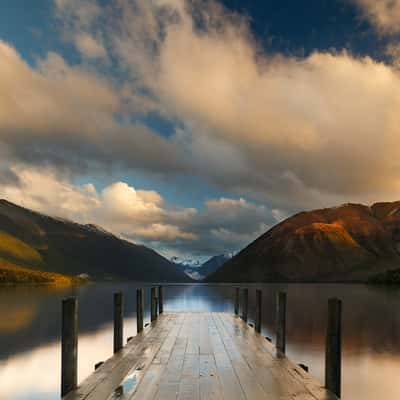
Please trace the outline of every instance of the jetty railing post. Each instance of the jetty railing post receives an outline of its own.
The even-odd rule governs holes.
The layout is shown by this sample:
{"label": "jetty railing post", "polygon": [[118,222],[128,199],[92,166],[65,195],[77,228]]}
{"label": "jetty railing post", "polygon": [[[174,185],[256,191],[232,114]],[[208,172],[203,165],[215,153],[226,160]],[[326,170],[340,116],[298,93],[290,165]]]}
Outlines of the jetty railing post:
{"label": "jetty railing post", "polygon": [[235,288],[235,294],[234,311],[236,316],[240,315],[239,314],[239,310],[240,292],[240,288]]}
{"label": "jetty railing post", "polygon": [[341,300],[336,298],[328,299],[328,320],[326,342],[325,376],[325,387],[339,397],[341,396],[341,321],[341,315],[342,305]]}
{"label": "jetty railing post", "polygon": [[243,290],[242,309],[242,318],[246,323],[248,320],[248,289],[246,288],[244,289]]}
{"label": "jetty railing post", "polygon": [[114,294],[114,349],[114,353],[116,353],[123,348],[123,296],[122,292],[118,292]]}
{"label": "jetty railing post", "polygon": [[144,317],[144,292],[142,288],[138,289],[137,288],[136,295],[137,304],[136,302],[137,310],[137,333],[139,333],[143,331],[144,321],[143,323]]}
{"label": "jetty railing post", "polygon": [[286,346],[286,304],[287,296],[286,292],[278,292],[276,299],[276,346],[278,353],[285,354]]}
{"label": "jetty railing post", "polygon": [[163,286],[159,286],[158,291],[159,307],[159,314],[162,314],[163,312]]}
{"label": "jetty railing post", "polygon": [[151,311],[151,321],[155,321],[156,319],[156,312],[155,308],[156,304],[156,289],[157,288],[153,287],[151,289],[151,305],[150,303]]}
{"label": "jetty railing post", "polygon": [[62,330],[61,337],[62,343],[61,394],[62,397],[72,390],[77,389],[78,353],[77,355],[78,347],[78,302],[76,298],[67,298],[62,301]]}
{"label": "jetty railing post", "polygon": [[255,322],[255,328],[256,332],[260,333],[261,331],[262,308],[262,291],[258,289],[256,291],[256,303]]}

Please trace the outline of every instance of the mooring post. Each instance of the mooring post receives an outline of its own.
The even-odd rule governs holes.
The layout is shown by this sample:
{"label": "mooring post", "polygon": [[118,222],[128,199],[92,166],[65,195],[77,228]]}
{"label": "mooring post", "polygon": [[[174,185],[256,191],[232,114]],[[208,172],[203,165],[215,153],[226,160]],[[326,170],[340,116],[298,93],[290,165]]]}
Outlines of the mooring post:
{"label": "mooring post", "polygon": [[240,292],[240,288],[235,288],[235,292],[234,309],[235,315],[239,316],[239,308]]}
{"label": "mooring post", "polygon": [[114,353],[116,353],[123,348],[123,296],[122,292],[114,293]]}
{"label": "mooring post", "polygon": [[243,290],[242,309],[242,318],[247,324],[248,316],[248,289],[246,288],[244,289]]}
{"label": "mooring post", "polygon": [[159,286],[158,291],[159,307],[159,314],[162,314],[163,312],[163,286]]}
{"label": "mooring post", "polygon": [[341,300],[334,298],[328,299],[328,320],[326,342],[325,374],[325,387],[340,398],[341,394],[341,317],[342,305]]}
{"label": "mooring post", "polygon": [[278,292],[276,299],[276,347],[279,353],[285,354],[286,346],[286,303],[287,297],[286,292]]}
{"label": "mooring post", "polygon": [[260,333],[261,331],[262,308],[262,291],[258,289],[256,291],[256,303],[255,322],[255,328],[256,332]]}
{"label": "mooring post", "polygon": [[156,319],[156,289],[157,288],[153,287],[151,289],[151,305],[150,303],[151,309],[151,321],[155,321]]}
{"label": "mooring post", "polygon": [[142,288],[139,289],[138,288],[136,292],[136,296],[137,304],[136,302],[137,310],[137,334],[143,331],[144,308],[144,292]]}
{"label": "mooring post", "polygon": [[69,392],[77,388],[77,377],[78,365],[77,361],[78,339],[78,302],[76,298],[67,298],[62,301],[62,330],[61,334],[62,346],[62,358],[61,397],[65,396]]}

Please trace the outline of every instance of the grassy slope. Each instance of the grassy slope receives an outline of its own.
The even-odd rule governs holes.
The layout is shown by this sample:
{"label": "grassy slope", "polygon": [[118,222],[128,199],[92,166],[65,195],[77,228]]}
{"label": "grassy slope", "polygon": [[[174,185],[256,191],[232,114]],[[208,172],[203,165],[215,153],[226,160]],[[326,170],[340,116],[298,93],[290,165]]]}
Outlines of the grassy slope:
{"label": "grassy slope", "polygon": [[66,286],[84,283],[83,280],[75,277],[71,277],[64,275],[25,268],[15,264],[0,257],[0,284],[47,284],[59,286]]}
{"label": "grassy slope", "polygon": [[0,230],[0,255],[6,259],[14,260],[18,262],[25,263],[31,265],[42,265],[42,258],[38,251],[34,248],[28,244],[23,241]]}

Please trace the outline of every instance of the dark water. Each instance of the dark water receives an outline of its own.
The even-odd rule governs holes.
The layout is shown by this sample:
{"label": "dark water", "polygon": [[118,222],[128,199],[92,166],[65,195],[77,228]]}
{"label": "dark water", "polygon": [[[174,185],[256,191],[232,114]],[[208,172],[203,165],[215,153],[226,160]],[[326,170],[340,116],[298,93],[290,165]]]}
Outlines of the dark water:
{"label": "dark water", "polygon": [[[263,334],[274,339],[273,327],[274,323],[275,292],[282,289],[288,291],[288,355],[296,362],[308,365],[312,374],[322,382],[323,374],[327,299],[334,296],[343,299],[343,399],[350,400],[400,399],[400,345],[400,290],[375,288],[362,285],[303,285],[250,285],[250,320],[252,315],[256,287],[263,288]],[[47,400],[59,398],[60,375],[60,320],[61,298],[75,294],[79,299],[79,380],[91,373],[96,362],[107,359],[112,354],[112,293],[121,289],[125,295],[125,338],[136,334],[135,305],[135,289],[145,285],[126,284],[95,284],[63,291],[46,288],[0,288],[0,399],[15,400]],[[164,288],[165,311],[222,311],[233,312],[233,288],[226,286],[189,285],[185,286],[168,286]],[[146,289],[146,320],[149,320],[149,289]]]}

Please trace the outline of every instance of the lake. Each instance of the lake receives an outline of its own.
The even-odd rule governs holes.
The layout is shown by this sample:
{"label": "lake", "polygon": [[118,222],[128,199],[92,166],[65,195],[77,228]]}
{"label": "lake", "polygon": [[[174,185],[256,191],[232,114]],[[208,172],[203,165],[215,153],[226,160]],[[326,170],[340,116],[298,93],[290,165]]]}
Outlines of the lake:
{"label": "lake", "polygon": [[[324,382],[324,355],[327,303],[328,297],[340,297],[343,303],[343,399],[354,400],[375,400],[379,398],[387,400],[398,400],[400,396],[400,355],[400,289],[381,288],[363,285],[317,284],[264,284],[260,285],[245,285],[250,288],[249,316],[252,321],[256,288],[263,289],[263,335],[274,339],[275,292],[282,289],[288,292],[287,315],[287,355],[297,363],[303,363],[309,366],[311,375]],[[96,362],[107,359],[112,353],[112,296],[115,291],[122,290],[125,296],[125,339],[136,334],[135,304],[137,287],[144,287],[149,284],[95,284],[62,290],[42,287],[4,287],[0,289],[0,399],[15,400],[48,400],[59,399],[60,373],[60,345],[61,299],[71,295],[79,297],[79,380],[83,379],[92,372]],[[220,311],[233,312],[234,289],[230,286],[211,286],[199,285],[167,285],[164,290],[164,311]],[[150,320],[149,310],[150,290],[146,288],[145,296],[146,322]]]}

